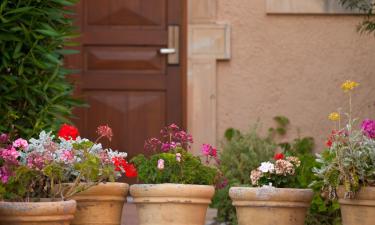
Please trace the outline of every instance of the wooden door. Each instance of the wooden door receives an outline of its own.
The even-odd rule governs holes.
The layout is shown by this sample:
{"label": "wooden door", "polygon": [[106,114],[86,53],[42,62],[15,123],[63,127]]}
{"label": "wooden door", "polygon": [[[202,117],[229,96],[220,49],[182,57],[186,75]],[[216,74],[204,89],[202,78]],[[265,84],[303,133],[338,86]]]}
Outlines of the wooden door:
{"label": "wooden door", "polygon": [[[159,135],[159,130],[167,124],[172,123],[182,125],[182,65],[169,65],[167,59],[167,55],[160,54],[159,50],[168,46],[168,25],[182,25],[183,13],[181,0],[82,0],[77,6],[77,24],[80,28],[81,36],[78,41],[82,44],[79,48],[80,54],[69,57],[67,61],[70,68],[80,69],[79,74],[73,75],[77,89],[77,95],[82,96],[89,103],[89,108],[76,110],[76,124],[80,128],[82,136],[92,138],[96,137],[95,130],[98,125],[107,124],[113,129],[115,135],[110,146],[114,149],[127,152],[131,156],[143,152],[143,145],[146,138]],[[180,38],[184,35],[180,33]]]}

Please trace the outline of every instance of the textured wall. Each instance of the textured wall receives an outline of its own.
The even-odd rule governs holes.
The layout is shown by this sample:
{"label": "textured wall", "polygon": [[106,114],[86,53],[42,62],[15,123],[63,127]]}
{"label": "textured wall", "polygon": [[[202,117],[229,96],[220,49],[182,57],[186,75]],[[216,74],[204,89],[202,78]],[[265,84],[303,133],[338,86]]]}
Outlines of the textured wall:
{"label": "textured wall", "polygon": [[264,0],[218,0],[218,20],[227,21],[231,24],[232,32],[232,59],[228,62],[219,62],[217,83],[218,137],[221,139],[225,129],[231,126],[245,130],[253,123],[260,119],[263,125],[263,131],[273,124],[272,117],[276,115],[285,115],[291,119],[293,127],[288,137],[295,137],[298,127],[303,135],[310,135],[316,138],[318,151],[322,149],[327,135],[333,126],[327,119],[327,115],[341,105],[346,107],[346,97],[339,88],[340,84],[347,79],[352,79],[362,84],[355,94],[355,114],[360,117],[370,117],[375,118],[375,110],[374,106],[375,98],[375,37],[371,36],[359,35],[354,28],[362,18],[357,16],[339,16],[329,15],[325,16],[297,15],[266,15],[266,6]]}

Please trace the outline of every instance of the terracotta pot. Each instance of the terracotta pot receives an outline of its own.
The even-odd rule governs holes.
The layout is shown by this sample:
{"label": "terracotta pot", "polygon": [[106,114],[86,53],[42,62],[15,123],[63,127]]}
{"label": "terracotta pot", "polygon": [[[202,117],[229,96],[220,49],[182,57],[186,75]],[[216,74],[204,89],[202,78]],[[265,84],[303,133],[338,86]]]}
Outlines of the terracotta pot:
{"label": "terracotta pot", "polygon": [[304,225],[305,217],[313,196],[313,191],[309,189],[292,189],[282,188],[264,187],[260,188],[238,187],[232,187],[229,191],[230,196],[236,209],[238,221],[238,225]]}
{"label": "terracotta pot", "polygon": [[129,189],[129,185],[124,183],[113,183],[109,182],[104,184],[104,183],[94,186],[83,192],[76,194],[71,198],[77,201],[77,211],[74,220],[72,221],[72,225],[121,225],[121,217],[124,204],[126,201],[126,197]]}
{"label": "terracotta pot", "polygon": [[167,184],[138,184],[130,186],[130,192],[133,197],[138,211],[139,225],[204,225],[207,208],[210,203],[215,191],[214,186],[202,185]]}
{"label": "terracotta pot", "polygon": [[76,209],[76,201],[71,200],[69,201],[47,202],[0,202],[0,225],[69,225],[72,220],[73,220]]}
{"label": "terracotta pot", "polygon": [[344,225],[375,225],[375,187],[362,187],[358,193],[356,194],[354,199],[343,199],[344,193],[344,189],[340,188],[338,192],[343,224]]}

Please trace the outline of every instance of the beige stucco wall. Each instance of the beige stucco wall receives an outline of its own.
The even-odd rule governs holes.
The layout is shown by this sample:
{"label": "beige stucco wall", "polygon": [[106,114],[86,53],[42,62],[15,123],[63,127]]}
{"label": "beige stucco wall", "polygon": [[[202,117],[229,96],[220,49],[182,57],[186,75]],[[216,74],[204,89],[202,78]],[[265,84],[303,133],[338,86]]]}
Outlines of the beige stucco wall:
{"label": "beige stucco wall", "polygon": [[293,127],[290,137],[294,137],[299,127],[301,134],[315,137],[318,145],[317,150],[322,149],[327,135],[333,125],[327,120],[327,114],[337,109],[341,105],[346,107],[346,97],[339,88],[340,84],[347,79],[353,79],[362,84],[355,94],[355,114],[360,117],[370,117],[375,118],[375,109],[373,105],[375,101],[375,36],[360,36],[354,28],[362,18],[357,16],[345,16],[329,15],[323,16],[301,15],[266,15],[266,9],[265,0],[218,0],[218,20],[230,22],[231,28],[231,61],[218,62],[217,73],[217,134],[219,141],[227,127],[234,127],[245,130],[258,119],[262,120],[264,132],[272,123],[272,117],[276,115],[285,115],[291,119]]}

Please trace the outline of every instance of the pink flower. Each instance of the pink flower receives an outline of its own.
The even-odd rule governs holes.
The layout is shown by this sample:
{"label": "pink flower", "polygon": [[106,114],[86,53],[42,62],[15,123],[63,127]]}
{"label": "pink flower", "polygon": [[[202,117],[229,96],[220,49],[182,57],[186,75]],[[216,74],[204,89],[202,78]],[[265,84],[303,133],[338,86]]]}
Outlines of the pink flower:
{"label": "pink flower", "polygon": [[72,151],[66,150],[64,150],[61,156],[61,160],[67,162],[69,162],[73,160],[74,159],[74,155]]}
{"label": "pink flower", "polygon": [[3,133],[0,135],[0,143],[7,143],[9,138],[9,136],[7,134]]}
{"label": "pink flower", "polygon": [[144,149],[147,150],[156,151],[162,143],[161,142],[161,141],[156,138],[152,138],[150,139],[146,141],[145,140]]}
{"label": "pink flower", "polygon": [[28,145],[28,142],[25,140],[21,138],[18,139],[13,142],[13,147],[18,148],[25,149],[23,150],[27,149]]}
{"label": "pink flower", "polygon": [[97,133],[101,136],[99,137],[107,137],[109,140],[110,142],[113,136],[113,133],[111,128],[107,125],[101,125],[103,126],[99,126],[97,129]]}
{"label": "pink flower", "polygon": [[182,157],[181,153],[176,153],[176,161],[181,162],[181,157]]}
{"label": "pink flower", "polygon": [[4,166],[2,167],[0,167],[0,179],[3,184],[6,184],[9,180],[9,179],[12,175],[11,171],[6,167]]}
{"label": "pink flower", "polygon": [[29,155],[26,160],[27,164],[28,167],[33,169],[42,170],[46,163],[47,163],[52,160],[50,159],[52,158],[39,154],[41,153],[34,152],[30,154]]}
{"label": "pink flower", "polygon": [[160,170],[163,170],[164,168],[164,160],[163,159],[159,159],[157,164],[157,168]]}
{"label": "pink flower", "polygon": [[375,138],[375,120],[373,120],[367,119],[363,121],[361,125],[362,130],[365,135],[370,138]]}
{"label": "pink flower", "polygon": [[215,158],[217,157],[217,149],[212,146],[208,144],[203,144],[201,150],[203,155],[209,157],[207,156],[211,156]]}
{"label": "pink flower", "polygon": [[14,147],[10,147],[6,149],[0,149],[0,156],[6,163],[11,164],[17,165],[18,164],[18,160],[17,160],[20,155],[20,154]]}

